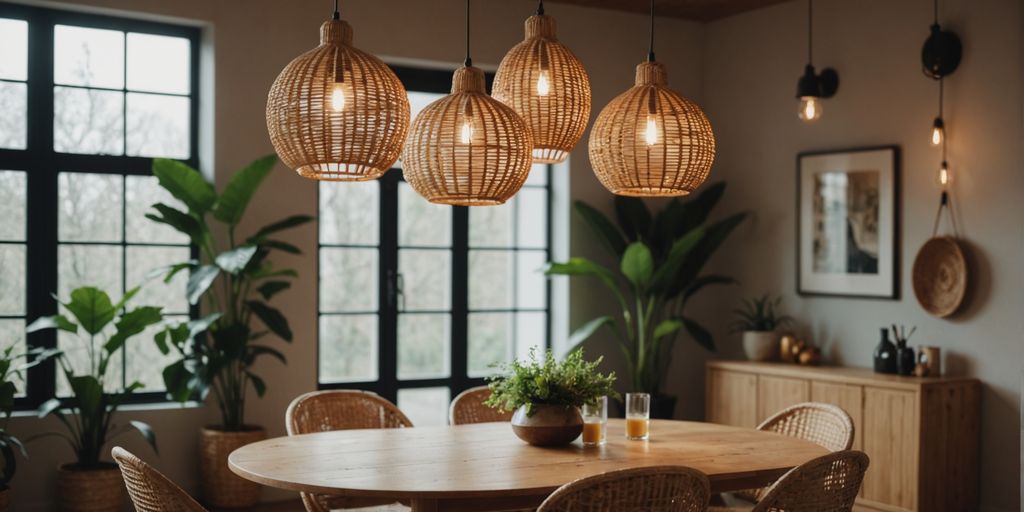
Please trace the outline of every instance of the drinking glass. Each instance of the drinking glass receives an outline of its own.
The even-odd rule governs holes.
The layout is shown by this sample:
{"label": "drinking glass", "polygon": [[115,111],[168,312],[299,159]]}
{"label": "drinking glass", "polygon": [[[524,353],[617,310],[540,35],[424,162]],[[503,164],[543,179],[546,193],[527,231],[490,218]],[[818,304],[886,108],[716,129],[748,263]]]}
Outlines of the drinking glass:
{"label": "drinking glass", "polygon": [[589,404],[585,404],[582,409],[582,414],[584,423],[583,428],[583,444],[590,446],[604,445],[606,441],[607,421],[608,414],[607,397],[602,395],[593,405]]}
{"label": "drinking glass", "polygon": [[650,395],[646,393],[626,393],[626,438],[632,440],[649,440]]}

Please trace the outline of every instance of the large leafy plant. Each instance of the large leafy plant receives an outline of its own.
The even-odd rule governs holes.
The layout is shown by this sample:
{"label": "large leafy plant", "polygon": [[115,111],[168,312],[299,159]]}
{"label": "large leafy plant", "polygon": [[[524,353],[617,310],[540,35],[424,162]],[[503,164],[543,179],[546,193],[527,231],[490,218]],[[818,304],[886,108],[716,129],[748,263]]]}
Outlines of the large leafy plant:
{"label": "large leafy plant", "polygon": [[82,287],[72,291],[68,302],[57,302],[65,313],[39,318],[27,327],[29,333],[45,329],[56,329],[69,333],[78,346],[63,347],[54,357],[70,389],[72,398],[66,406],[60,399],[53,398],[42,404],[38,410],[39,417],[54,416],[63,424],[68,432],[43,434],[60,436],[67,441],[77,455],[77,468],[88,469],[102,466],[100,456],[106,443],[115,437],[133,429],[138,430],[156,451],[156,439],[150,425],[139,421],[132,421],[120,426],[112,424],[117,409],[143,384],[136,381],[121,389],[110,375],[130,339],[142,333],[146,328],[159,323],[163,320],[160,307],[142,306],[132,309],[126,309],[127,302],[137,293],[138,288],[128,291],[118,303],[113,303],[107,293],[95,287]]}
{"label": "large leafy plant", "polygon": [[542,360],[538,361],[535,351],[531,349],[528,362],[513,361],[502,366],[502,374],[491,378],[489,386],[492,392],[485,404],[491,407],[512,411],[524,405],[529,416],[533,414],[533,406],[542,404],[580,407],[585,404],[591,404],[604,395],[615,395],[613,388],[615,374],[602,375],[597,369],[602,359],[590,362],[583,359],[583,350],[573,350],[559,363],[549,349]]}
{"label": "large leafy plant", "polygon": [[[20,452],[24,458],[28,457],[24,444],[8,430],[7,426],[15,405],[15,400],[17,393],[17,381],[24,382],[25,370],[39,363],[52,355],[52,351],[33,350],[25,354],[16,353],[17,347],[12,345],[0,352],[0,413],[3,417],[3,425],[0,429],[0,454],[3,460],[3,465],[0,471],[0,489],[6,489],[13,478],[17,468],[16,450]],[[21,362],[27,358],[32,358],[30,363]]]}
{"label": "large leafy plant", "polygon": [[[166,204],[155,204],[147,217],[187,235],[200,252],[201,260],[190,260],[162,269],[166,282],[182,271],[188,271],[187,298],[192,305],[205,300],[204,308],[211,315],[190,325],[178,325],[159,334],[155,340],[162,353],[174,352],[180,357],[162,371],[168,395],[179,401],[206,397],[211,388],[222,416],[222,427],[230,432],[244,429],[246,394],[251,386],[261,398],[266,390],[265,381],[251,370],[255,361],[263,355],[285,362],[285,357],[279,350],[258,341],[270,332],[286,342],[292,341],[292,332],[285,315],[267,303],[277,294],[290,287],[290,280],[298,275],[293,269],[275,269],[268,256],[274,251],[296,254],[302,253],[295,245],[271,238],[275,234],[311,221],[311,216],[296,215],[257,229],[248,236],[240,237],[237,231],[251,198],[278,160],[273,154],[253,162],[233,175],[220,195],[198,171],[178,161],[157,158],[153,163],[153,172],[162,187],[185,205],[185,211]],[[210,333],[195,344],[190,340],[196,331],[208,327]],[[265,328],[256,331],[252,328],[253,318],[258,318]],[[215,236],[213,226],[222,237]]]}
{"label": "large leafy plant", "polygon": [[595,279],[609,290],[621,309],[619,315],[605,315],[591,320],[574,331],[569,343],[577,346],[603,326],[614,332],[629,372],[632,390],[658,395],[671,360],[674,342],[680,331],[684,331],[705,349],[714,350],[714,341],[709,331],[686,313],[686,306],[697,293],[708,285],[732,283],[732,278],[720,275],[702,275],[702,269],[711,256],[747,214],[737,213],[715,222],[707,222],[708,216],[725,191],[725,183],[717,183],[705,188],[702,193],[686,201],[673,199],[660,211],[653,215],[641,199],[616,196],[614,202],[617,225],[593,207],[579,201],[575,203],[575,210],[589,226],[601,244],[620,265],[613,270],[584,257],[574,257],[565,262],[549,263],[545,272],[550,275],[584,276]]}

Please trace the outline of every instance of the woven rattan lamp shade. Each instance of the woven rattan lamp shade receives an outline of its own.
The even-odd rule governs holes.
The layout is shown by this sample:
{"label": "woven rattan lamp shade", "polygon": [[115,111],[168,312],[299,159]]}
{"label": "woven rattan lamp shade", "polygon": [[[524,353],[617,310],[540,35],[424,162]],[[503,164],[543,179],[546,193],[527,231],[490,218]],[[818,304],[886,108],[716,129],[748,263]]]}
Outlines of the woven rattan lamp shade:
{"label": "woven rattan lamp shade", "polygon": [[651,197],[658,196],[682,196],[688,194],[706,180],[715,157],[715,140],[709,120],[698,105],[668,88],[664,66],[657,62],[644,62],[637,67],[635,86],[611,101],[599,115],[591,131],[589,142],[589,156],[595,174],[607,189],[618,195]]}
{"label": "woven rattan lamp shade", "polygon": [[493,97],[512,107],[530,126],[534,144],[533,161],[539,163],[555,163],[563,161],[581,138],[586,128],[591,110],[591,87],[587,73],[575,55],[557,40],[555,19],[544,15],[534,15],[525,21],[525,40],[514,47],[506,54],[497,71],[493,87]]}
{"label": "woven rattan lamp shade", "polygon": [[399,157],[409,124],[410,109],[407,94],[401,82],[389,67],[379,59],[352,46],[352,29],[345,21],[335,19],[324,22],[320,29],[321,45],[293,60],[277,77],[268,96],[266,117],[272,143],[281,159],[303,177],[322,180],[357,181],[377,178],[389,169]]}
{"label": "woven rattan lamp shade", "polygon": [[521,117],[509,107],[486,94],[484,73],[480,69],[471,66],[458,68],[454,75],[451,94],[432,103],[423,109],[414,121],[403,152],[402,160],[405,179],[421,196],[434,203],[467,206],[497,205],[503,203],[517,193],[527,178],[530,169],[532,144],[528,127]]}

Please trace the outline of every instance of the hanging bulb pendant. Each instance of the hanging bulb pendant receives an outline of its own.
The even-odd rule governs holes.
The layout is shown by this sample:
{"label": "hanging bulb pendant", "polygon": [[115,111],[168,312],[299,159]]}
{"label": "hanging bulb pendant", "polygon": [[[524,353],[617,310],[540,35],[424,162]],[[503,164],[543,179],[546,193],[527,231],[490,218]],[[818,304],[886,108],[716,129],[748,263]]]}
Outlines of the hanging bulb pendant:
{"label": "hanging bulb pendant", "polygon": [[819,98],[812,96],[800,97],[798,116],[802,121],[809,122],[813,122],[821,118],[823,111]]}
{"label": "hanging bulb pendant", "polygon": [[939,185],[944,189],[948,186],[950,177],[947,163],[944,159],[940,166],[938,177]]}
{"label": "hanging bulb pendant", "polygon": [[944,132],[944,120],[940,117],[938,117],[934,120],[931,132],[930,142],[932,146],[939,146],[943,143],[945,135]]}

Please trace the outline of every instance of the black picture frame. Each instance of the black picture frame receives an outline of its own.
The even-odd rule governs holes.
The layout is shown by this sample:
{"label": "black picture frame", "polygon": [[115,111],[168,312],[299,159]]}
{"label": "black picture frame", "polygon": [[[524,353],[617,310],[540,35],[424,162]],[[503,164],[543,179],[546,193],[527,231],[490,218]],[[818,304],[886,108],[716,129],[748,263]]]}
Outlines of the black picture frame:
{"label": "black picture frame", "polygon": [[[901,295],[900,277],[901,261],[901,199],[902,189],[900,148],[897,144],[859,147],[798,152],[796,159],[796,242],[796,290],[799,296],[871,299],[880,300],[899,300]],[[808,174],[815,171],[812,161],[827,157],[840,160],[853,158],[871,156],[879,162],[884,161],[888,168],[880,169],[879,191],[888,198],[880,200],[879,253],[877,265],[877,277],[871,282],[870,291],[864,283],[851,283],[847,286],[820,277],[809,270],[813,244],[812,234],[806,229],[810,223],[807,184]],[[856,279],[855,273],[842,274],[848,280]],[[891,245],[887,248],[883,247],[884,242]],[[883,231],[891,232],[883,237]],[[833,281],[843,281],[841,277]]]}

